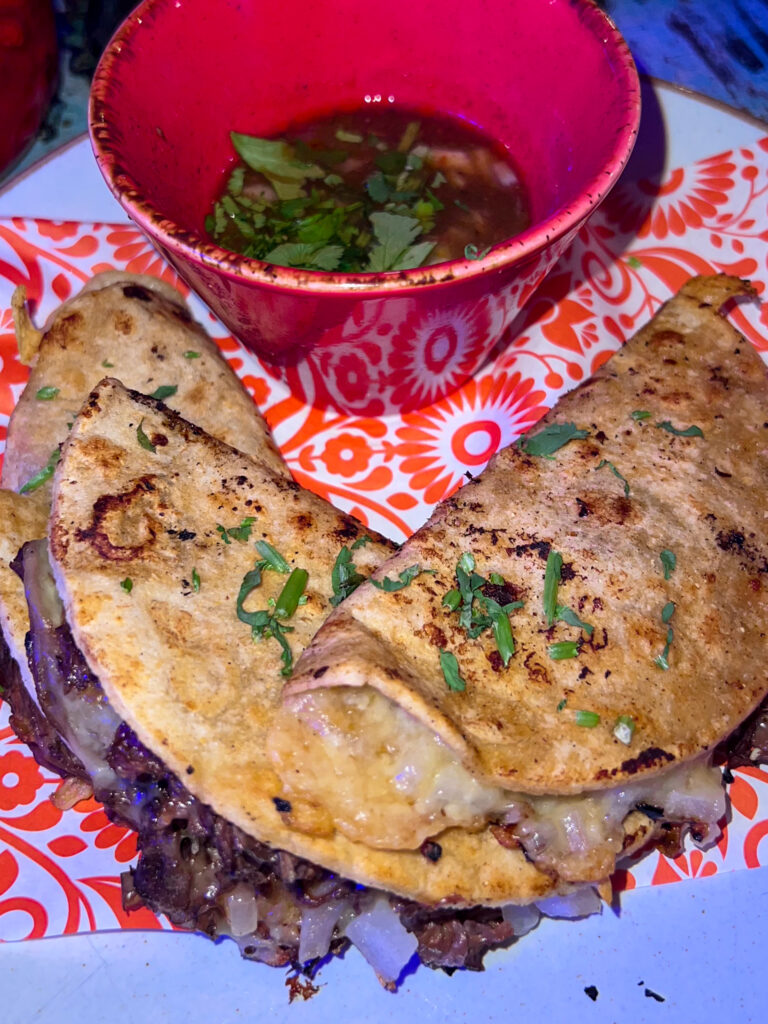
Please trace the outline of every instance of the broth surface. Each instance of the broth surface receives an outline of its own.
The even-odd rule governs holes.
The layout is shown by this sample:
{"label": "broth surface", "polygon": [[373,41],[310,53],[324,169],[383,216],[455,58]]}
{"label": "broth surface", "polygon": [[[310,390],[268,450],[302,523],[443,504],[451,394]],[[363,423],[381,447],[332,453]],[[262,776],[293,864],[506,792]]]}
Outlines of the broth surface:
{"label": "broth surface", "polygon": [[206,220],[206,229],[217,245],[269,263],[324,271],[363,272],[398,271],[455,259],[478,258],[494,245],[520,233],[530,225],[529,203],[524,187],[505,147],[458,118],[379,106],[332,115],[293,127],[282,139],[264,139],[232,133],[232,141],[241,159]]}

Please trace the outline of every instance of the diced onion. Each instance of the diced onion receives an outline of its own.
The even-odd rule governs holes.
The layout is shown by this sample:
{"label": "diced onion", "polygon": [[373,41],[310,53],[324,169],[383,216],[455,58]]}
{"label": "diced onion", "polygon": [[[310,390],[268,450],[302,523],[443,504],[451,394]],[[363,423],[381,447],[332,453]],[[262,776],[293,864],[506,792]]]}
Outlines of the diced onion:
{"label": "diced onion", "polygon": [[369,910],[362,912],[347,925],[345,934],[372,966],[383,983],[391,983],[396,982],[403,969],[415,953],[418,945],[416,937],[407,931],[385,897],[378,897]]}
{"label": "diced onion", "polygon": [[555,896],[537,902],[536,906],[545,916],[555,918],[574,918],[585,917],[602,911],[602,903],[596,891],[590,885],[568,895],[562,896]]}
{"label": "diced onion", "polygon": [[342,901],[332,900],[318,906],[307,906],[302,909],[300,937],[298,953],[298,959],[301,964],[325,956],[329,949],[334,928],[338,920],[344,905]]}
{"label": "diced onion", "polygon": [[258,924],[258,909],[256,896],[252,887],[244,884],[238,884],[223,897],[223,901],[232,936],[236,937],[248,935],[254,932]]}
{"label": "diced onion", "polygon": [[538,908],[534,905],[521,905],[509,904],[502,907],[503,920],[512,926],[516,938],[523,936],[535,928],[539,922],[541,914]]}

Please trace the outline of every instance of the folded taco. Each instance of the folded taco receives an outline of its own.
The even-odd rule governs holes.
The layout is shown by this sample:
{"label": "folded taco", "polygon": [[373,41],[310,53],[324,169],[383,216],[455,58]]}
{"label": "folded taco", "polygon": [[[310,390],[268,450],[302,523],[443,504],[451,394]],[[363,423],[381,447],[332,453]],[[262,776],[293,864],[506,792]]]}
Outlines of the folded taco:
{"label": "folded taco", "polygon": [[298,661],[268,743],[282,793],[309,832],[340,833],[373,849],[413,850],[454,828],[494,831],[500,844],[516,848],[557,883],[606,882],[641,821],[654,832],[687,826],[703,842],[716,837],[725,809],[720,776],[710,754],[762,701],[768,688],[765,666],[768,607],[768,522],[764,514],[768,461],[768,384],[765,366],[754,349],[716,311],[728,299],[747,290],[742,282],[723,277],[695,279],[589,381],[562,399],[534,431],[497,455],[485,472],[439,506],[429,522],[330,615]]}
{"label": "folded taco", "polygon": [[[137,830],[140,860],[124,878],[125,906],[149,905],[183,927],[236,938],[245,956],[268,963],[306,965],[354,941],[390,984],[413,953],[434,967],[481,966],[484,953],[523,934],[545,912],[591,913],[618,857],[689,830],[702,843],[715,837],[725,806],[720,774],[707,763],[710,750],[745,720],[766,692],[757,612],[746,610],[744,579],[759,578],[765,529],[758,497],[766,460],[756,428],[766,404],[765,373],[753,351],[715,312],[727,297],[745,290],[740,281],[696,281],[592,381],[567,398],[539,429],[446,504],[401,552],[264,465],[208,435],[159,403],[110,380],[99,383],[77,416],[55,472],[48,542],[24,545],[15,563],[30,601],[29,667],[38,701],[34,703],[10,664],[6,682],[17,730],[44,762],[68,778],[57,797],[63,805],[93,790],[113,818]],[[703,481],[712,476],[735,487],[710,497]],[[727,387],[731,401],[718,421],[715,389]],[[720,516],[710,544],[698,521]],[[693,658],[706,628],[708,659]],[[707,543],[704,567],[695,547]]]}
{"label": "folded taco", "polygon": [[24,290],[19,288],[12,299],[20,359],[32,368],[29,379],[10,419],[0,484],[13,491],[48,491],[59,447],[88,393],[104,376],[113,376],[135,390],[161,398],[167,405],[221,439],[269,465],[276,473],[288,474],[255,403],[207,333],[193,319],[181,294],[166,282],[150,276],[108,271],[93,276],[77,294],[56,308],[42,329],[35,328],[26,309]]}

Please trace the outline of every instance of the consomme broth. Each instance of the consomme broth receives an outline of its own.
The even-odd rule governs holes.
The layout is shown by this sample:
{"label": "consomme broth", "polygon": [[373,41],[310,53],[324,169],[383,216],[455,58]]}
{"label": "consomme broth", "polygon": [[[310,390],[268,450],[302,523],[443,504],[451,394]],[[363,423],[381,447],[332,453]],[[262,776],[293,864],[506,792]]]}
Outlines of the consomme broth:
{"label": "consomme broth", "polygon": [[241,159],[205,221],[208,233],[220,246],[269,263],[319,270],[357,273],[398,271],[455,259],[477,259],[491,247],[525,230],[531,222],[527,194],[506,148],[474,127],[454,117],[374,105],[360,110],[322,117],[294,127],[277,140],[232,133],[232,142]]}

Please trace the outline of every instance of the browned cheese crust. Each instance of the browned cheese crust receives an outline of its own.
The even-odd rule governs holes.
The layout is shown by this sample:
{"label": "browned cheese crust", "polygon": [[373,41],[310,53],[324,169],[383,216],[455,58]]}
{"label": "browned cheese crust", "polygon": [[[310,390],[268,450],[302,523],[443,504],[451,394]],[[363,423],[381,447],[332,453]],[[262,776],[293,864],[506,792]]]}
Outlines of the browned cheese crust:
{"label": "browned cheese crust", "polygon": [[[93,392],[75,423],[56,473],[49,537],[54,574],[76,642],[100,680],[115,710],[196,796],[251,835],[359,881],[430,903],[489,904],[533,900],[553,891],[554,881],[527,862],[521,851],[503,848],[488,830],[477,835],[455,830],[441,835],[442,856],[437,864],[416,852],[375,851],[339,836],[310,837],[292,829],[290,813],[281,813],[272,799],[282,791],[265,753],[265,738],[282,693],[280,647],[274,639],[252,640],[250,628],[236,617],[236,601],[242,580],[258,558],[254,541],[266,539],[294,566],[309,570],[308,601],[290,618],[289,644],[297,657],[330,611],[332,568],[340,548],[372,532],[298,486],[212,438],[147,398],[126,391],[117,381],[105,381]],[[366,576],[392,553],[392,546],[377,536],[355,550],[355,565]],[[267,609],[286,578],[269,570],[246,602],[246,610]],[[236,528],[249,516],[254,519],[250,539],[224,541],[218,528]],[[155,451],[140,444],[138,426]]]}
{"label": "browned cheese crust", "polygon": [[[10,419],[2,475],[2,487],[17,491],[47,464],[54,449],[65,439],[71,423],[91,389],[107,374],[120,380],[128,387],[150,395],[162,386],[175,386],[178,390],[166,399],[168,405],[208,431],[271,467],[274,472],[288,474],[256,405],[206,332],[193,320],[181,295],[165,282],[143,275],[108,272],[93,277],[80,293],[57,309],[41,332],[35,332],[19,294],[13,301],[21,358],[33,364],[29,380]],[[42,388],[59,389],[48,401],[37,397]],[[42,490],[50,495],[50,484],[42,485]]]}
{"label": "browned cheese crust", "polygon": [[[670,768],[714,746],[740,723],[765,695],[768,597],[768,385],[765,366],[754,349],[717,311],[729,298],[751,292],[745,282],[722,276],[693,279],[588,382],[564,397],[532,433],[549,424],[573,422],[590,433],[563,446],[552,458],[532,457],[515,444],[498,454],[484,473],[438,507],[430,521],[374,576],[394,578],[413,563],[436,571],[391,594],[365,583],[331,615],[300,661],[286,693],[334,685],[373,685],[427,724],[480,775],[501,786],[532,793],[575,793]],[[517,649],[506,670],[501,663],[490,629],[473,641],[441,602],[456,584],[455,567],[463,552],[473,553],[479,575],[500,574],[524,607],[510,614]],[[548,628],[541,604],[548,551],[562,553],[563,569],[557,600],[595,627],[591,637],[562,621]],[[455,654],[467,690],[451,692],[438,663],[441,647]],[[565,640],[580,641],[579,656],[553,661],[548,645]],[[619,715],[631,717],[636,727],[629,746],[612,733]],[[577,723],[576,710],[597,712],[600,723],[591,729]],[[704,436],[679,436],[658,425],[667,422],[680,431],[697,425]],[[673,551],[677,567],[666,580],[661,551]],[[656,665],[673,628],[666,672]],[[661,610],[673,601],[673,617],[665,624]]]}

